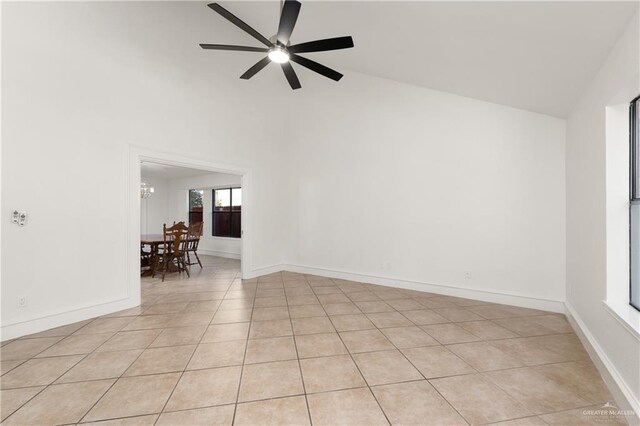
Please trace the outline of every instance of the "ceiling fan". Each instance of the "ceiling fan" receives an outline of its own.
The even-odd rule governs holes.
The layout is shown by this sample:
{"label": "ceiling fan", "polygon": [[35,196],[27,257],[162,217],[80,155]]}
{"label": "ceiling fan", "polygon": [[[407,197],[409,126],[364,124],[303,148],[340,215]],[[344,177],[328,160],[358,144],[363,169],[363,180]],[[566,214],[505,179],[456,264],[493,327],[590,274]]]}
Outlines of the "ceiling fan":
{"label": "ceiling fan", "polygon": [[237,17],[217,3],[208,4],[209,7],[235,25],[246,32],[267,47],[260,47],[213,44],[199,44],[203,49],[257,52],[268,54],[246,71],[240,78],[249,79],[265,67],[271,62],[279,63],[292,89],[302,88],[300,82],[290,62],[295,62],[332,80],[339,81],[343,75],[336,71],[309,59],[298,55],[300,53],[317,52],[344,49],[354,47],[352,37],[348,36],[325,39],[290,45],[290,38],[296,23],[300,9],[301,3],[295,0],[285,0],[282,9],[277,34],[268,39]]}

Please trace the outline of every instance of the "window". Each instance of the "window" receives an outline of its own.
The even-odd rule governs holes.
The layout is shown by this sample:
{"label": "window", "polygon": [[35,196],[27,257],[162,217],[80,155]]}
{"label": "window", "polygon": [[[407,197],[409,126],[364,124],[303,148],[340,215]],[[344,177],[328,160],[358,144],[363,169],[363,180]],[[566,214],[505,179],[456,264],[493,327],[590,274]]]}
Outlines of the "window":
{"label": "window", "polygon": [[204,190],[190,189],[189,192],[189,223],[195,223],[203,221],[203,198]]}
{"label": "window", "polygon": [[225,188],[223,189],[217,189],[213,190],[213,226],[212,235],[219,237],[241,238],[241,217],[242,195],[241,188]]}
{"label": "window", "polygon": [[630,109],[630,304],[640,311],[640,95],[631,102]]}

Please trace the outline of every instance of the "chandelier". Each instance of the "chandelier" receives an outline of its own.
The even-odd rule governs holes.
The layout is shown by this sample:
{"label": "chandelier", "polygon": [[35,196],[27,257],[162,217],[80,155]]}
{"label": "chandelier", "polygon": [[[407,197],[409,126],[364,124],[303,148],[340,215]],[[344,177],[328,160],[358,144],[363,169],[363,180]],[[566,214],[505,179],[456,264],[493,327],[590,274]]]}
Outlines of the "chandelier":
{"label": "chandelier", "polygon": [[146,199],[151,196],[154,192],[154,187],[151,186],[144,182],[142,182],[141,185],[140,191],[140,195],[141,199]]}

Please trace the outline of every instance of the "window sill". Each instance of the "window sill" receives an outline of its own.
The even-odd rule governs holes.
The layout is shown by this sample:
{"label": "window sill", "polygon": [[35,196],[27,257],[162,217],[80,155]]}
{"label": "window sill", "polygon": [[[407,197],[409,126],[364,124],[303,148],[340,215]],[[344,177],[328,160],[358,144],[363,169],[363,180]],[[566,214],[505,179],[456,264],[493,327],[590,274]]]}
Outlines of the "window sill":
{"label": "window sill", "polygon": [[638,340],[640,341],[640,312],[625,302],[619,302],[602,300],[606,310]]}
{"label": "window sill", "polygon": [[243,238],[228,237],[210,236],[210,235],[206,237],[207,239],[218,240],[226,240],[235,241],[239,241]]}

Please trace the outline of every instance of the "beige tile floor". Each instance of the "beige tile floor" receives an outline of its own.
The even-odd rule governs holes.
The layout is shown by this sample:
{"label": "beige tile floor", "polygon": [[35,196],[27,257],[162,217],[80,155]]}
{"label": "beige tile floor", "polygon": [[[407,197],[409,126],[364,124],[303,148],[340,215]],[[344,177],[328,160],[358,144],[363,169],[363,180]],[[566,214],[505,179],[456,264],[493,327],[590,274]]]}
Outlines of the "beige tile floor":
{"label": "beige tile floor", "polygon": [[626,423],[625,419],[611,415],[590,415],[587,410],[599,409],[612,398],[564,315],[427,293],[291,273],[279,273],[250,280],[239,279],[239,261],[204,256],[205,269],[193,268],[191,279],[174,273],[163,283],[158,279],[142,279],[143,306],[2,343],[1,352],[0,406],[3,424],[37,425],[87,423],[139,425],[256,424],[327,425],[424,424],[439,425],[489,424],[494,423],[517,425]]}

